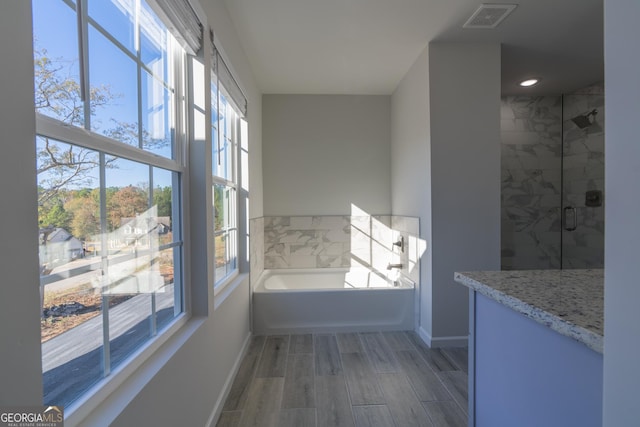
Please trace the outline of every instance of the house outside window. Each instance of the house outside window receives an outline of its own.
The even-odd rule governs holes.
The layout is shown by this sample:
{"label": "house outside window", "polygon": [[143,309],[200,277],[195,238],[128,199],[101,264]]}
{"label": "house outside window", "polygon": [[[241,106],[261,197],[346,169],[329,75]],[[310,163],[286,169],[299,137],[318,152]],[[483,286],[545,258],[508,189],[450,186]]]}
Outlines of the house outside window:
{"label": "house outside window", "polygon": [[184,106],[186,53],[151,7],[143,0],[51,0],[33,1],[37,168],[41,288],[42,360],[45,404],[70,406],[176,320],[184,312],[182,206],[181,190],[184,172]]}

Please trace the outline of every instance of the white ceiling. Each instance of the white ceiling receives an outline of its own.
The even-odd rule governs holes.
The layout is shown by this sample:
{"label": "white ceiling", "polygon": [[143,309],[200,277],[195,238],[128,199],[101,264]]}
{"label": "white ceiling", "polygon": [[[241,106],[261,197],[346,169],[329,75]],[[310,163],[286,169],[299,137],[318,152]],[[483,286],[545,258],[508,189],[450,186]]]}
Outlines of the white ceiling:
{"label": "white ceiling", "polygon": [[517,0],[508,2],[519,6],[495,30],[463,29],[462,25],[482,3],[477,0],[224,0],[263,93],[303,94],[391,94],[425,46],[431,41],[454,42],[502,42],[502,94],[524,93],[515,83],[521,78],[533,75],[541,77],[542,81],[536,88],[525,93],[548,94],[567,93],[604,79],[603,60],[603,29],[602,0]]}

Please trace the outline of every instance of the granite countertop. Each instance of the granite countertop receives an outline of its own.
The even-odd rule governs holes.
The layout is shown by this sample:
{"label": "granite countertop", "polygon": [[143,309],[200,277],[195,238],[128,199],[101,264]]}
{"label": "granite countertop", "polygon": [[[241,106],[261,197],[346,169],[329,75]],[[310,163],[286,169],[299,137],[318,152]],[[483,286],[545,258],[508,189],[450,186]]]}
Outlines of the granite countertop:
{"label": "granite countertop", "polygon": [[603,353],[604,315],[604,270],[541,270],[519,271],[465,272],[455,272],[454,280],[564,335],[583,343],[596,352]]}

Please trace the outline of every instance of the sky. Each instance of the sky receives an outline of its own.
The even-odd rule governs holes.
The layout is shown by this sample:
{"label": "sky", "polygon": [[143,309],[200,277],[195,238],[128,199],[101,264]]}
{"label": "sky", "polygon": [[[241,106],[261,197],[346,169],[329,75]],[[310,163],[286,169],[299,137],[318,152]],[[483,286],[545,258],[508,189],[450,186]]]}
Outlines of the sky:
{"label": "sky", "polygon": [[[172,93],[162,84],[168,77],[166,46],[167,40],[163,24],[152,14],[144,1],[139,2],[141,13],[136,13],[136,0],[88,1],[88,16],[102,26],[132,54],[136,55],[136,44],[141,46],[140,59],[154,72],[155,78],[141,68],[141,105],[143,128],[153,137],[162,139],[171,132],[169,114]],[[120,123],[136,124],[138,120],[138,68],[135,61],[90,24],[88,33],[90,86],[94,87],[103,85],[108,88],[112,96],[108,106],[98,109],[92,117],[92,130],[103,134]],[[42,0],[33,2],[34,37],[36,49],[46,49],[49,58],[55,60],[61,75],[78,79],[79,74],[78,31],[75,11],[71,0],[67,3],[62,0]],[[123,186],[148,181],[148,166],[121,161],[118,172],[107,171],[107,186]],[[171,184],[170,173],[154,173],[154,186]],[[143,28],[139,41],[133,27],[136,14]],[[161,155],[170,156],[170,146],[148,150]]]}

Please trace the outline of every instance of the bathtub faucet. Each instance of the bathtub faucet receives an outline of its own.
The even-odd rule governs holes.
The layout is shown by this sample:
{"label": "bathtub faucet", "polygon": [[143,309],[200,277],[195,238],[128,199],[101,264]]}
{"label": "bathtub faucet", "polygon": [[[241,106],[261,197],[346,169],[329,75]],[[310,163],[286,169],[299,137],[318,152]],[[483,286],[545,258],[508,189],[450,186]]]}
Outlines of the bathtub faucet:
{"label": "bathtub faucet", "polygon": [[389,263],[387,266],[387,270],[390,270],[394,268],[401,269],[403,266],[403,264],[393,264]]}

